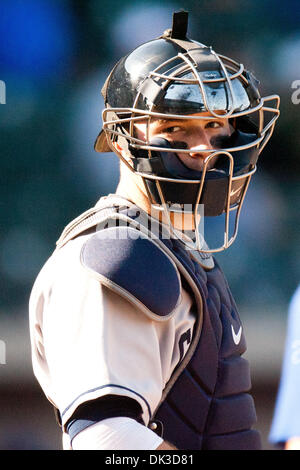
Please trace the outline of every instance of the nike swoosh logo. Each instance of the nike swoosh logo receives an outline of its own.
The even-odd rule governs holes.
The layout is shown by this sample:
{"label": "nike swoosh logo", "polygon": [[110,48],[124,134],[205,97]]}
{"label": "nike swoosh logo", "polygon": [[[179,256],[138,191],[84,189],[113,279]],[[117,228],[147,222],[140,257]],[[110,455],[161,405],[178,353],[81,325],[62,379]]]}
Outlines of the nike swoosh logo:
{"label": "nike swoosh logo", "polygon": [[238,333],[235,333],[233,326],[231,324],[231,329],[233,340],[236,346],[237,345],[240,343],[242,331],[242,326],[240,326]]}

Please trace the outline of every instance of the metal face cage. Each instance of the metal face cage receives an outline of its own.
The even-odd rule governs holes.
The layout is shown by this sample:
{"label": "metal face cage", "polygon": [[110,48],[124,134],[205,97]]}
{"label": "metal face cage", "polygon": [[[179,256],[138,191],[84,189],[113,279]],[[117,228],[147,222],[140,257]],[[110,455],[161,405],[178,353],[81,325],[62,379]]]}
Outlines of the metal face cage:
{"label": "metal face cage", "polygon": [[[153,69],[141,82],[131,107],[109,107],[103,110],[103,127],[109,147],[115,152],[128,168],[143,179],[150,203],[158,210],[163,211],[174,237],[179,235],[174,226],[172,213],[182,212],[191,216],[195,236],[194,240],[183,240],[187,248],[206,253],[219,252],[228,248],[236,239],[242,205],[252,176],[255,172],[257,158],[271,137],[279,112],[280,99],[278,95],[260,97],[253,76],[246,71],[243,65],[227,57],[215,53],[212,49],[192,41],[190,48],[186,53],[180,52]],[[242,129],[249,136],[245,141],[238,140],[234,146],[220,149],[212,148],[200,151],[207,153],[201,173],[195,172],[187,177],[180,177],[169,174],[157,172],[150,166],[158,154],[163,155],[171,150],[163,146],[154,146],[150,139],[150,125],[156,119],[183,120],[188,119],[205,120],[220,118],[233,120],[237,129],[244,122]],[[207,247],[199,231],[201,216],[206,217],[224,214],[224,234],[223,243],[215,247]],[[212,173],[209,169],[209,163],[216,155],[226,161],[223,171]],[[147,123],[145,141],[137,138],[134,125],[139,122]],[[247,165],[236,165],[242,153],[250,156]],[[139,155],[149,162],[150,170],[145,169],[146,165],[136,165]],[[172,153],[190,153],[192,149],[172,148]],[[170,200],[168,193],[174,193],[174,187],[179,198],[178,202]],[[214,192],[213,201],[218,208],[214,210],[208,203]],[[179,200],[182,193],[189,194],[193,199]],[[233,211],[236,215],[231,223],[230,215]],[[219,191],[223,195],[217,200]],[[123,151],[118,150],[117,142]],[[198,114],[205,111],[205,115]]]}

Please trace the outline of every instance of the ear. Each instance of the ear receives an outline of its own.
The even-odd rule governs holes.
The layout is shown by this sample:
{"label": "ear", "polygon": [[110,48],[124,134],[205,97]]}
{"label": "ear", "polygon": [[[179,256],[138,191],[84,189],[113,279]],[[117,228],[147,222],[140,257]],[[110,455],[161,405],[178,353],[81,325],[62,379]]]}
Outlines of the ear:
{"label": "ear", "polygon": [[132,160],[130,154],[129,154],[120,146],[118,142],[112,142],[112,146],[113,145],[115,149],[117,154],[119,154],[119,158],[121,156],[124,161],[125,159],[127,163],[128,161],[128,164],[132,164]]}
{"label": "ear", "polygon": [[114,142],[113,145],[119,153],[122,153],[120,154],[124,153],[122,147],[116,142]]}

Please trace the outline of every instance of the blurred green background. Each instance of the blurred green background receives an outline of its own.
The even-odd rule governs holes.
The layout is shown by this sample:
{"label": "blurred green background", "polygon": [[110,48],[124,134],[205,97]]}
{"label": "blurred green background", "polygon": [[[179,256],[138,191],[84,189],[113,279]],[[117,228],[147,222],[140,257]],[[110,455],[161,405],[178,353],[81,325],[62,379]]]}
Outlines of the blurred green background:
{"label": "blurred green background", "polygon": [[265,447],[269,446],[267,439],[281,363],[288,302],[300,279],[299,227],[300,163],[300,105],[292,102],[293,82],[300,79],[300,8],[298,0],[238,0],[132,1],[128,3],[104,0],[0,0],[0,79],[6,84],[6,104],[0,104],[0,224],[0,339],[6,343],[6,363],[0,365],[0,394],[3,420],[0,432],[0,449],[57,448],[60,437],[48,405],[36,384],[31,371],[28,329],[28,301],[32,284],[41,267],[51,253],[62,230],[69,221],[94,204],[99,197],[115,189],[119,174],[117,157],[110,154],[96,154],[92,146],[102,124],[101,113],[103,105],[100,88],[115,62],[141,43],[158,36],[171,25],[173,11],[183,8],[190,12],[188,36],[212,47],[219,53],[237,59],[253,72],[260,81],[262,94],[278,93],[281,98],[281,114],[273,136],[260,158],[258,170],[250,186],[241,218],[239,236],[233,246],[218,257],[226,273],[248,331],[248,353],[253,366],[253,381],[258,404],[258,425],[263,433]]}

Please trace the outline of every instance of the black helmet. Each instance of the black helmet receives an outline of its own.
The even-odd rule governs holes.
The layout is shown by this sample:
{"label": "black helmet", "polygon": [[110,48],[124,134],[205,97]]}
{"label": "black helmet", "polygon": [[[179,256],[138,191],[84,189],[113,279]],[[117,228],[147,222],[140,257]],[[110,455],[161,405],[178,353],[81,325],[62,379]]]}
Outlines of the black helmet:
{"label": "black helmet", "polygon": [[[279,96],[260,97],[257,79],[240,64],[230,58],[215,53],[213,49],[186,37],[187,27],[187,11],[174,12],[172,29],[168,30],[160,37],[141,45],[117,63],[106,80],[102,90],[106,108],[103,112],[103,129],[96,140],[95,149],[99,152],[115,152],[131,170],[143,178],[151,204],[168,212],[191,212],[194,216],[194,226],[198,225],[199,215],[212,216],[225,215],[224,242],[216,248],[204,248],[196,229],[196,246],[199,251],[207,252],[220,251],[230,246],[236,237],[240,211],[251,177],[255,173],[258,156],[271,136],[279,111]],[[203,119],[220,118],[220,112],[222,118],[227,118],[235,130],[223,144],[222,148],[206,150],[207,154],[202,171],[195,171],[185,166],[177,156],[178,152],[189,152],[189,148],[180,148],[162,137],[141,141],[135,137],[134,124],[140,121],[150,124],[152,119]],[[230,235],[229,213],[236,211],[233,231]],[[129,157],[125,159],[115,148],[116,141]],[[218,156],[214,169],[207,169],[210,159]],[[266,106],[266,102],[273,102],[273,106]]]}

